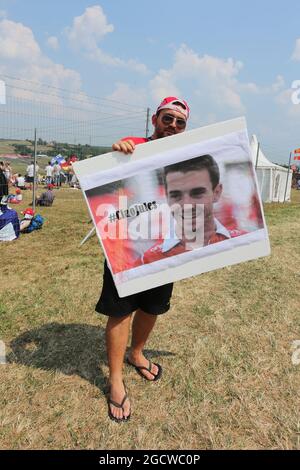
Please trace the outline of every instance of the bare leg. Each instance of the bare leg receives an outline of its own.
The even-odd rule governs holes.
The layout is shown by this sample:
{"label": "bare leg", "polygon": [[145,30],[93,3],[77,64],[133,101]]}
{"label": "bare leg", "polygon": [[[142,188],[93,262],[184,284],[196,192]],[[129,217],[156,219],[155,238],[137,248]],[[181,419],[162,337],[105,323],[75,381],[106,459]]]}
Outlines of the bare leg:
{"label": "bare leg", "polygon": [[[121,403],[125,393],[122,375],[122,371],[125,353],[128,341],[131,318],[131,314],[120,318],[109,317],[106,328],[106,342],[109,371],[110,394],[110,398],[117,403]],[[126,417],[130,414],[130,403],[128,398],[124,404],[124,412],[113,405],[110,405],[111,413],[118,419]]]}
{"label": "bare leg", "polygon": [[[138,366],[142,366],[149,367],[149,361],[145,357],[143,353],[143,349],[148,338],[155,324],[158,315],[152,315],[145,312],[140,309],[138,309],[135,314],[134,319],[132,325],[132,338],[130,351],[129,356],[129,361]],[[148,380],[153,380],[153,375],[155,375],[159,372],[157,366],[153,364],[152,366],[151,373],[143,369],[142,372]]]}

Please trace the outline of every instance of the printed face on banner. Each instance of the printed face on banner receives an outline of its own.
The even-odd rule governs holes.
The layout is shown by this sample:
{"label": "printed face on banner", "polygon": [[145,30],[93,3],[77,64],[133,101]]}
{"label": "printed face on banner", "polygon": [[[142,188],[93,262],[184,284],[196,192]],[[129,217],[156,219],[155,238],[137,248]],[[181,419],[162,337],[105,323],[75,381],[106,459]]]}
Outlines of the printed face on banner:
{"label": "printed face on banner", "polygon": [[[120,296],[142,291],[143,279],[149,279],[149,288],[203,272],[268,254],[269,246],[255,174],[249,147],[246,130],[238,132],[208,140],[179,148],[132,161],[126,161],[126,165],[115,165],[110,173],[109,169],[82,176],[77,166],[77,173]],[[147,145],[143,143],[135,152]]]}

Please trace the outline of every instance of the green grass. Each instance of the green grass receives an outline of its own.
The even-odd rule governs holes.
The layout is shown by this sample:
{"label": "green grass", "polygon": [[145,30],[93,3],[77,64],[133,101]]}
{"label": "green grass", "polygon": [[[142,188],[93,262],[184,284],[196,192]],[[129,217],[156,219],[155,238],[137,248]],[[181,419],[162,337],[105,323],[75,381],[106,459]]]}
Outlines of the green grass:
{"label": "green grass", "polygon": [[[269,257],[222,269],[176,283],[170,312],[160,317],[146,349],[148,356],[162,364],[164,371],[162,380],[157,383],[146,383],[130,368],[125,366],[125,377],[133,408],[132,420],[124,425],[117,425],[108,419],[104,393],[108,371],[105,352],[105,318],[95,315],[94,306],[99,296],[102,280],[103,258],[96,236],[79,249],[79,243],[92,226],[80,191],[65,188],[57,191],[54,207],[39,209],[46,221],[42,230],[22,237],[16,242],[1,245],[0,326],[0,337],[7,346],[8,363],[0,366],[0,448],[27,449],[262,449],[299,449],[299,409],[300,367],[291,363],[291,343],[300,338],[299,268],[300,264],[300,192],[293,191],[293,203],[265,205],[265,213],[271,240],[272,253]],[[28,205],[30,195],[28,191],[18,212]]]}

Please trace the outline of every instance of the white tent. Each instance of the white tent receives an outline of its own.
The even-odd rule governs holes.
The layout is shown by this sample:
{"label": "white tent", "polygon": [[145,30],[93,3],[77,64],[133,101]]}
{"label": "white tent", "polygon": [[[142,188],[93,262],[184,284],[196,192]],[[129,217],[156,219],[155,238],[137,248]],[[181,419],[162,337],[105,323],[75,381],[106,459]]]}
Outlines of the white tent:
{"label": "white tent", "polygon": [[256,167],[256,171],[260,193],[263,202],[281,202],[290,201],[292,178],[292,171],[269,161],[264,154],[259,145],[259,152],[258,149],[258,144],[257,137],[253,135],[250,142],[251,152],[254,164]]}

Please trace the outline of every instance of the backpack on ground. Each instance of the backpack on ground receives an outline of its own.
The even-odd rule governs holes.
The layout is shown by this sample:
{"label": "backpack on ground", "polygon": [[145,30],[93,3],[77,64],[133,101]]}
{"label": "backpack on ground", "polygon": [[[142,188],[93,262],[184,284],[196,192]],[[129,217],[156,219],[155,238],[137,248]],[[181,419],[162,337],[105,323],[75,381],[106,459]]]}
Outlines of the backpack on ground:
{"label": "backpack on ground", "polygon": [[29,233],[35,230],[41,229],[44,222],[44,218],[39,214],[36,214],[32,219],[30,225],[24,231],[25,233]]}

